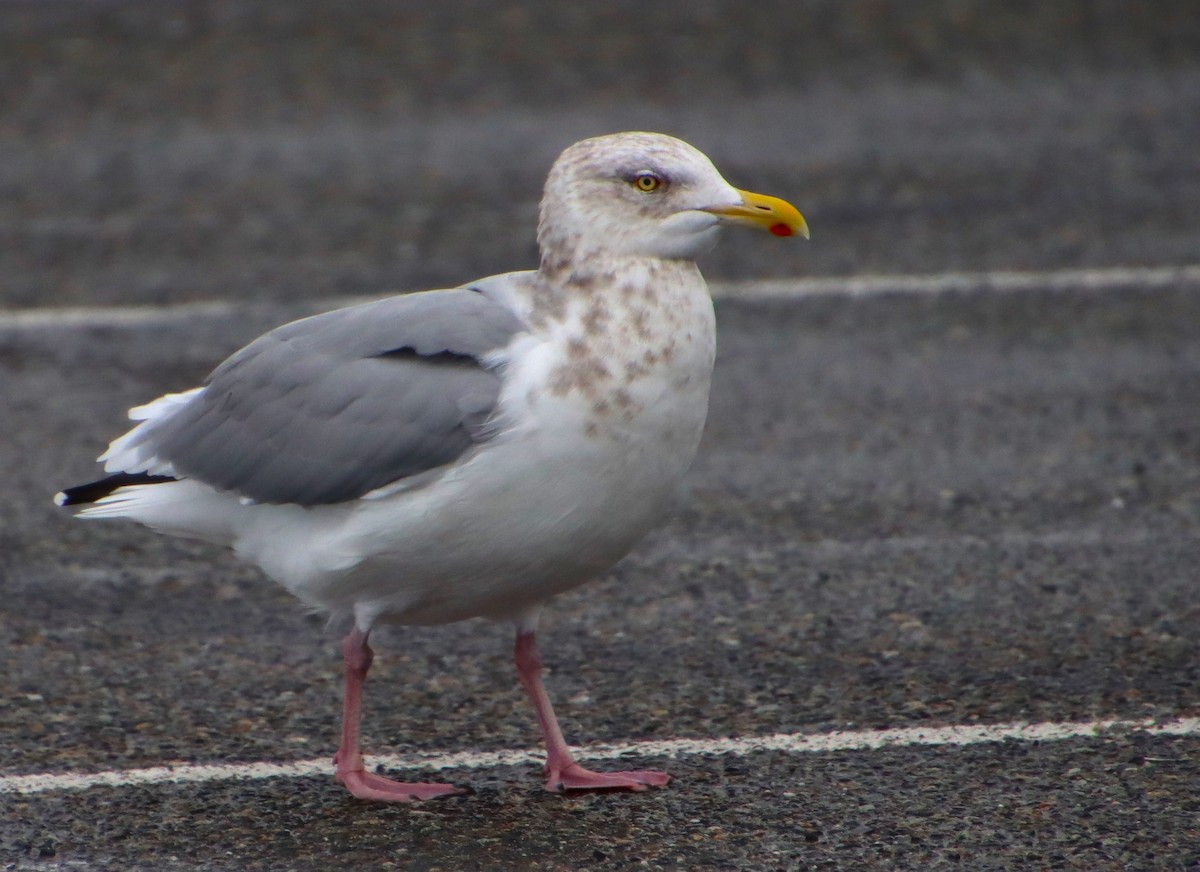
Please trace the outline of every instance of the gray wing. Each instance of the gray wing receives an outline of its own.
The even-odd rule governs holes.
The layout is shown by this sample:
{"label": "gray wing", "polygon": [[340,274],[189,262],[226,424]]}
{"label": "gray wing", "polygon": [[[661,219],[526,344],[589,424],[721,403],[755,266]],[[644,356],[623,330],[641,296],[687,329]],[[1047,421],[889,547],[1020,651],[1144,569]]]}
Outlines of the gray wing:
{"label": "gray wing", "polygon": [[524,326],[510,310],[471,289],[461,289],[408,295],[339,310],[290,323],[265,334],[222,363],[210,376],[202,393],[146,433],[146,447],[181,474],[259,502],[316,505],[347,501],[403,478],[450,463],[473,445],[490,437],[487,424],[499,397],[502,374],[480,362],[488,353],[503,349]]}

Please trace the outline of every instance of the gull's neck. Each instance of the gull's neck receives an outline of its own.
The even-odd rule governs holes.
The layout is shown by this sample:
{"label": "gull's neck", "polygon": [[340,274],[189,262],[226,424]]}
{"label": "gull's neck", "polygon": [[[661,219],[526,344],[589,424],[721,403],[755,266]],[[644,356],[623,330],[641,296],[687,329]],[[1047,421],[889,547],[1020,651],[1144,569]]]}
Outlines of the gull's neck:
{"label": "gull's neck", "polygon": [[565,257],[550,254],[544,256],[538,270],[530,275],[530,320],[536,324],[581,322],[592,332],[602,329],[611,321],[625,317],[640,318],[650,313],[682,305],[688,300],[708,302],[707,287],[695,262],[643,256]]}

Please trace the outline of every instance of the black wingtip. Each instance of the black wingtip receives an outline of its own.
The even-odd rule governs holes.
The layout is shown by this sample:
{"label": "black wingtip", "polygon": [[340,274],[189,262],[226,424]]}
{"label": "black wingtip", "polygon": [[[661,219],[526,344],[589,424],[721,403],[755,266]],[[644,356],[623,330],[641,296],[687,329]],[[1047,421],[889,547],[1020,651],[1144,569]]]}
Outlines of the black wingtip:
{"label": "black wingtip", "polygon": [[170,482],[178,480],[170,476],[141,473],[119,473],[100,480],[65,489],[55,495],[55,504],[64,507],[94,503],[122,487],[134,485],[144,485]]}

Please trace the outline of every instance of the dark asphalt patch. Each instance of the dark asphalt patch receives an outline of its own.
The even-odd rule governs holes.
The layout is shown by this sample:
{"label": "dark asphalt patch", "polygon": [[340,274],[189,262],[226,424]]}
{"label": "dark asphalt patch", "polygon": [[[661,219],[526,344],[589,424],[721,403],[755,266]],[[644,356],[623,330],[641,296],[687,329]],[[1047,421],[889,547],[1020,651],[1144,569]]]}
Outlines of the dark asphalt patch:
{"label": "dark asphalt patch", "polygon": [[1180,869],[1195,859],[1200,837],[1200,802],[1194,789],[1200,778],[1194,740],[1132,738],[1033,745],[1010,743],[933,751],[909,749],[793,756],[780,753],[668,762],[679,774],[682,787],[639,795],[594,795],[566,798],[545,793],[529,773],[497,772],[469,797],[409,807],[370,805],[351,799],[328,779],[99,790],[5,800],[8,821],[2,845],[20,870],[87,856],[89,867],[145,870],[374,868],[387,869],[821,869],[825,868],[994,869]]}
{"label": "dark asphalt patch", "polygon": [[[550,605],[544,641],[549,682],[569,736],[579,743],[890,726],[1194,714],[1200,650],[1194,632],[1200,489],[1200,334],[1200,294],[1180,289],[813,299],[720,305],[721,353],[709,427],[682,512],[604,579]],[[919,868],[1173,868],[1195,861],[1196,738],[1130,737],[1098,741],[661,761],[677,778],[666,791],[633,797],[544,797],[532,766],[446,774],[476,787],[476,797],[409,810],[355,804],[325,779],[150,787],[5,798],[1,844],[15,862],[134,868],[316,868],[355,859],[415,868],[639,868],[858,868],[869,864]],[[121,769],[170,761],[307,760],[332,752],[341,676],[335,641],[280,590],[221,553],[130,527],[68,521],[48,500],[57,485],[82,477],[128,406],[198,379],[209,365],[280,311],[250,317],[101,330],[14,330],[3,334],[1,401],[11,411],[10,499],[0,510],[4,548],[2,765],[9,772]],[[512,673],[509,628],[474,623],[383,634],[368,691],[365,744],[375,751],[523,749],[536,734]]]}

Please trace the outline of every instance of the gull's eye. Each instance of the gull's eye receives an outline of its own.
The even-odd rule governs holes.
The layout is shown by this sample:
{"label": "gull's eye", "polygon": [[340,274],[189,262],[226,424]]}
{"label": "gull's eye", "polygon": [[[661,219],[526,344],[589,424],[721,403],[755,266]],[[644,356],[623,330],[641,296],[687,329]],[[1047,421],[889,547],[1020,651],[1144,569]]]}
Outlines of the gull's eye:
{"label": "gull's eye", "polygon": [[651,172],[642,172],[635,176],[633,180],[633,185],[640,191],[649,193],[659,189],[665,185],[665,180],[660,176]]}

